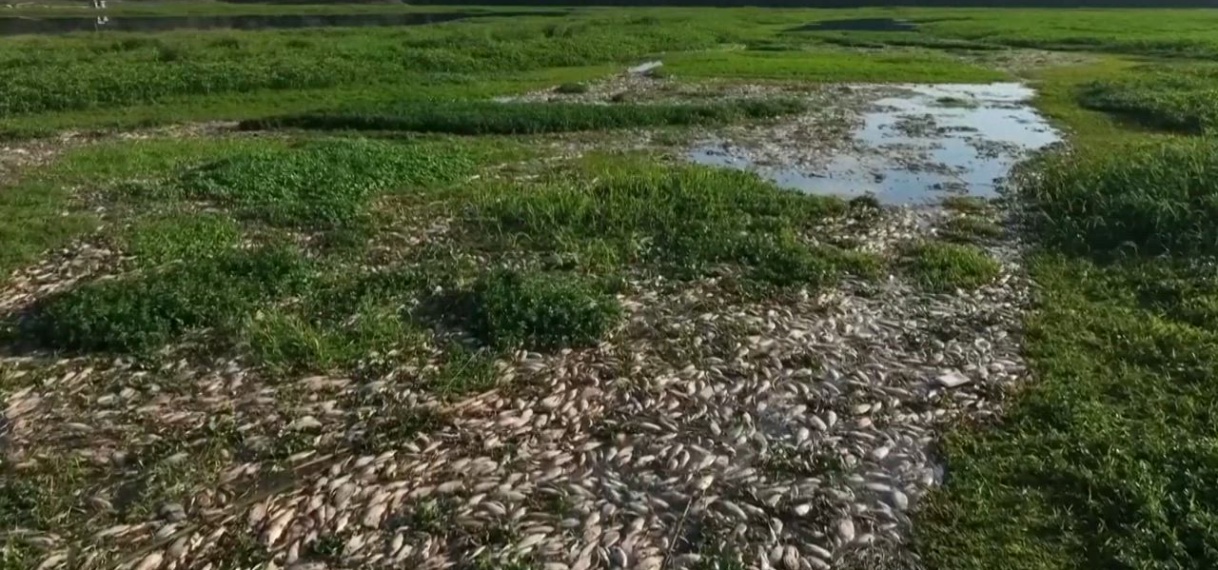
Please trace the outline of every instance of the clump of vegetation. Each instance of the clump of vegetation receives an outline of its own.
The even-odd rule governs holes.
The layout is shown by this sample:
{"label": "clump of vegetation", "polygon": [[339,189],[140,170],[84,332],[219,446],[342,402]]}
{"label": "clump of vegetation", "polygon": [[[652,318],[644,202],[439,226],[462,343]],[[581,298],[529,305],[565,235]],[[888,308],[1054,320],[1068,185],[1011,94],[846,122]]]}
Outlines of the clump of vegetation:
{"label": "clump of vegetation", "polygon": [[1087,108],[1116,114],[1151,128],[1191,134],[1209,133],[1218,123],[1218,66],[1211,65],[1191,64],[1185,65],[1142,67],[1138,75],[1116,80],[1095,81],[1083,86],[1078,95],[1080,105]]}
{"label": "clump of vegetation", "polygon": [[683,126],[717,124],[750,119],[761,119],[802,112],[805,108],[804,102],[792,99],[759,100],[742,99],[728,102],[704,104],[600,105],[569,103],[502,103],[483,101],[446,101],[405,103],[379,108],[292,115],[245,121],[240,126],[245,129],[294,128],[324,130],[386,130],[469,135],[516,135],[661,126]]}
{"label": "clump of vegetation", "polygon": [[694,167],[660,169],[634,162],[611,167],[596,179],[573,178],[530,187],[487,187],[475,198],[466,218],[472,238],[492,248],[563,254],[585,268],[617,268],[642,262],[676,278],[694,278],[726,268],[742,269],[745,278],[769,285],[818,287],[842,272],[875,266],[862,255],[828,247],[811,247],[801,238],[828,217],[844,215],[849,211],[843,200],[784,191],[749,173]]}
{"label": "clump of vegetation", "polygon": [[554,91],[561,94],[581,94],[589,92],[590,88],[588,84],[580,82],[571,82],[567,83],[564,83],[556,87]]}
{"label": "clump of vegetation", "polygon": [[238,319],[262,302],[299,289],[310,274],[307,263],[296,251],[282,247],[268,247],[254,250],[241,250],[207,259],[172,265],[127,278],[95,281],[45,299],[21,325],[24,338],[50,348],[89,351],[143,351],[161,346],[188,331],[216,327],[234,327]]}
{"label": "clump of vegetation", "polygon": [[941,234],[946,240],[961,242],[969,242],[979,240],[992,240],[1002,237],[1004,232],[1002,227],[990,220],[968,215],[959,215],[945,221],[940,229]]}
{"label": "clump of vegetation", "polygon": [[1039,237],[1055,247],[1074,253],[1108,255],[1118,253],[1155,255],[1165,253],[1211,255],[1218,251],[1218,228],[1213,222],[1218,212],[1218,145],[1206,139],[1140,144],[1112,152],[1072,154],[1048,159],[1038,177],[1024,188],[1023,197],[1027,205],[1029,221]]}
{"label": "clump of vegetation", "polygon": [[472,162],[467,158],[450,152],[441,154],[424,145],[404,145],[379,141],[336,140],[315,143],[292,149],[271,149],[247,153],[209,164],[186,173],[179,183],[189,196],[213,201],[221,205],[234,208],[239,214],[271,223],[295,226],[339,226],[359,220],[368,201],[376,194],[399,188],[430,185],[449,181],[471,170]]}
{"label": "clump of vegetation", "polygon": [[904,263],[913,280],[928,290],[946,292],[958,289],[973,289],[991,282],[1000,274],[1000,264],[976,246],[930,241],[924,241],[909,245],[904,253]]}
{"label": "clump of vegetation", "polygon": [[355,367],[367,359],[385,355],[391,351],[408,353],[424,341],[424,334],[394,306],[366,302],[347,318],[340,321],[283,310],[271,310],[258,315],[249,322],[244,333],[251,350],[261,363],[279,372],[331,372]]}
{"label": "clump of vegetation", "polygon": [[989,208],[988,202],[984,199],[973,196],[950,195],[945,197],[940,201],[940,205],[947,210],[955,212],[959,214],[978,215],[984,214]]}
{"label": "clump of vegetation", "polygon": [[221,215],[200,213],[182,213],[156,217],[132,226],[123,237],[124,252],[135,256],[142,265],[158,265],[176,261],[192,263],[222,255],[236,246],[240,237],[240,229],[233,219]]}
{"label": "clump of vegetation", "polygon": [[621,317],[621,309],[616,300],[578,278],[561,274],[528,274],[512,271],[497,271],[483,277],[474,285],[471,297],[470,322],[471,331],[486,343],[500,347],[522,346],[547,349],[596,345]]}

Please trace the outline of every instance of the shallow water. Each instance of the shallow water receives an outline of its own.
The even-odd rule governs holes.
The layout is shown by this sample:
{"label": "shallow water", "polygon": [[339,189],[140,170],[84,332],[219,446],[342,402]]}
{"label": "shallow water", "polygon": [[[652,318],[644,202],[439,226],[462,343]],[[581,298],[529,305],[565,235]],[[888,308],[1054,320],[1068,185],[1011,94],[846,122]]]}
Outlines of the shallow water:
{"label": "shallow water", "polygon": [[442,13],[294,15],[231,15],[209,16],[131,17],[108,17],[22,18],[0,17],[0,36],[29,35],[49,35],[88,31],[157,32],[185,29],[204,30],[225,29],[248,30],[309,28],[320,27],[382,27],[426,25],[482,17],[508,17],[526,15],[537,16],[553,14],[536,12],[514,13],[501,12],[489,13],[446,12]]}
{"label": "shallow water", "polygon": [[841,195],[848,197],[871,193],[887,204],[919,204],[937,201],[949,193],[993,198],[1012,167],[1030,152],[1061,140],[1059,134],[1029,105],[1034,91],[1016,82],[982,85],[898,85],[903,94],[877,99],[863,114],[863,125],[853,133],[853,149],[827,158],[819,168],[754,164],[747,150],[719,141],[708,141],[693,148],[687,157],[693,162],[755,171],[780,185],[812,193]]}

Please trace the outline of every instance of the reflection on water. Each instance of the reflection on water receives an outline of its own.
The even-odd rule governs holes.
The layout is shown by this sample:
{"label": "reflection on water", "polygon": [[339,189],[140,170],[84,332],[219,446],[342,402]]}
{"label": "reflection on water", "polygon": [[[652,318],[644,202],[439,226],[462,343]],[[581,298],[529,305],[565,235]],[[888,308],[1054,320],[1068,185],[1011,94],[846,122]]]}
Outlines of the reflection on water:
{"label": "reflection on water", "polygon": [[0,17],[0,37],[26,34],[43,35],[100,30],[109,30],[125,32],[158,32],[185,29],[206,30],[221,29],[251,30],[326,27],[379,27],[425,25],[482,17],[499,17],[560,15],[562,12],[489,12],[485,13],[446,12],[442,13],[293,15],[236,15],[214,16],[128,17],[105,17],[29,18]]}
{"label": "reflection on water", "polygon": [[851,196],[872,193],[885,203],[910,204],[931,202],[939,197],[937,190],[987,197],[995,196],[1000,182],[1027,153],[1058,141],[1060,137],[1028,103],[1035,92],[1015,82],[984,85],[902,85],[905,95],[880,99],[863,116],[863,126],[854,133],[854,147],[850,152],[831,157],[821,168],[813,169],[753,164],[745,152],[734,151],[720,141],[710,141],[694,148],[688,155],[693,162],[755,171],[782,186],[813,193]]}

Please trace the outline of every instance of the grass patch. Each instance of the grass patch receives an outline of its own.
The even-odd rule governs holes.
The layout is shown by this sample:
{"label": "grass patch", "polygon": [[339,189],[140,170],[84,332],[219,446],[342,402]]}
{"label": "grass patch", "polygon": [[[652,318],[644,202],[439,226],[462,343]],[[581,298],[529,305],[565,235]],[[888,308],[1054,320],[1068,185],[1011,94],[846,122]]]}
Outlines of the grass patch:
{"label": "grass patch", "polygon": [[322,130],[385,130],[466,135],[514,135],[667,126],[686,126],[716,124],[752,119],[763,119],[802,112],[806,107],[798,100],[777,99],[773,100],[741,100],[710,104],[598,105],[567,103],[503,103],[476,101],[410,103],[366,110],[313,113],[246,121],[240,125],[244,129],[296,128]]}
{"label": "grass patch", "polygon": [[529,187],[484,187],[465,216],[471,238],[495,250],[556,253],[570,260],[570,266],[593,270],[634,267],[640,262],[676,278],[694,278],[724,270],[742,272],[744,278],[764,285],[820,287],[835,278],[839,273],[872,266],[866,257],[834,248],[809,246],[801,238],[828,217],[844,215],[849,209],[843,200],[781,190],[751,174],[696,167],[666,168],[630,161],[625,164],[607,164],[597,177],[572,177]]}
{"label": "grass patch", "polygon": [[177,264],[130,277],[92,282],[43,300],[20,326],[24,337],[48,348],[87,351],[143,351],[161,346],[189,331],[206,328],[235,326],[237,319],[265,301],[298,288],[308,276],[308,265],[295,251],[286,248],[269,247],[255,250],[243,250],[185,264]]}
{"label": "grass patch", "polygon": [[524,274],[512,271],[498,271],[480,278],[472,290],[470,325],[473,333],[488,344],[503,348],[522,346],[543,349],[592,346],[602,339],[621,317],[621,309],[616,300],[578,278],[559,274]]}
{"label": "grass patch", "polygon": [[564,94],[582,94],[590,91],[590,87],[588,84],[580,82],[568,82],[560,85],[553,90],[557,93]]}
{"label": "grass patch", "polygon": [[1212,217],[1218,181],[1211,173],[1215,148],[1208,140],[1125,141],[1042,162],[1017,196],[1029,207],[1031,237],[1040,249],[1028,267],[1038,287],[1038,311],[1027,320],[1027,351],[1035,376],[999,424],[988,428],[961,428],[944,442],[950,478],[943,489],[930,497],[915,528],[919,553],[928,566],[970,570],[997,567],[1025,570],[1056,568],[1208,568],[1218,563],[1218,493],[1214,493],[1218,450],[1213,403],[1218,400],[1218,386],[1212,381],[1218,369],[1218,281],[1214,275],[1214,234],[1205,221]]}
{"label": "grass patch", "polygon": [[955,212],[959,214],[974,215],[980,215],[985,213],[989,208],[988,202],[984,199],[972,196],[946,196],[940,201],[940,205],[947,210]]}
{"label": "grass patch", "polygon": [[398,353],[402,359],[414,355],[411,349],[422,344],[426,338],[397,307],[366,302],[349,318],[339,322],[280,310],[265,311],[255,316],[247,326],[245,334],[252,353],[263,365],[281,373],[316,372],[334,372],[353,368],[370,360],[387,357],[392,352]]}
{"label": "grass patch", "polygon": [[127,231],[123,238],[125,253],[135,256],[140,264],[152,266],[173,262],[195,263],[221,255],[237,246],[240,236],[240,228],[234,221],[221,215],[198,213],[177,213],[157,217],[135,225]]}
{"label": "grass patch", "polygon": [[472,170],[472,161],[458,154],[440,153],[425,145],[404,145],[379,141],[335,140],[309,144],[299,148],[284,150],[271,149],[243,154],[206,165],[186,173],[178,183],[188,196],[205,199],[234,209],[241,215],[275,224],[312,227],[331,227],[347,225],[361,218],[369,200],[375,195],[387,191],[449,182]]}
{"label": "grass patch", "polygon": [[1218,196],[1212,183],[1218,176],[1218,145],[1206,139],[1133,144],[1117,152],[1085,152],[1049,159],[1042,168],[1037,181],[1024,194],[1030,222],[1041,239],[1052,247],[1075,253],[1109,255],[1118,253],[1155,255],[1165,253],[1209,255],[1218,252],[1218,229],[1211,222],[1218,213]]}
{"label": "grass patch", "polygon": [[967,215],[959,215],[945,221],[940,228],[940,232],[944,239],[951,241],[962,242],[993,240],[1000,238],[1005,234],[1001,226],[989,220]]}
{"label": "grass patch", "polygon": [[911,244],[904,253],[903,264],[913,280],[921,286],[931,291],[948,292],[958,289],[974,289],[993,281],[1000,273],[1000,265],[979,248],[969,245],[929,241]]}
{"label": "grass patch", "polygon": [[1094,81],[1081,87],[1078,96],[1081,107],[1112,113],[1150,128],[1190,134],[1198,134],[1210,132],[1218,119],[1218,66],[1207,64],[1148,65],[1137,69],[1136,74],[1118,79]]}

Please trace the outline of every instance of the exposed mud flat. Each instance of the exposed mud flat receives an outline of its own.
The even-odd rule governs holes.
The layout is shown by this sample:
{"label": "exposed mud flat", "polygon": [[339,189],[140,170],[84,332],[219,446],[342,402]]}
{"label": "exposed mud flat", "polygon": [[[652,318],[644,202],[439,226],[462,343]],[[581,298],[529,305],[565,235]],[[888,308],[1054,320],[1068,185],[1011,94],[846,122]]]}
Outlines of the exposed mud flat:
{"label": "exposed mud flat", "polygon": [[[840,117],[830,122],[851,127],[851,133],[843,141],[835,131],[793,133],[788,123],[751,128],[748,132],[728,132],[699,141],[685,155],[695,163],[755,171],[782,186],[812,193],[851,196],[872,194],[887,204],[921,204],[939,199],[947,193],[995,197],[1012,167],[1030,153],[1059,141],[1061,137],[1029,104],[1035,91],[1018,83],[997,83],[985,85],[939,85],[853,86],[845,88],[868,99],[858,118]],[[842,105],[837,110],[850,110],[854,105]]]}

